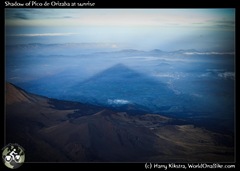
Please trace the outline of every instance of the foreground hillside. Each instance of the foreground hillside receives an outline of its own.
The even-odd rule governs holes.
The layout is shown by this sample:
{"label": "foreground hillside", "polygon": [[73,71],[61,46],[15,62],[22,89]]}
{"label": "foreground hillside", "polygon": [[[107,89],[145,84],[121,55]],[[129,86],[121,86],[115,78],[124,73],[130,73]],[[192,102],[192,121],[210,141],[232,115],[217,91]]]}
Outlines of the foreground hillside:
{"label": "foreground hillside", "polygon": [[194,126],[175,119],[155,114],[151,114],[131,115],[127,112],[120,112],[97,106],[84,104],[76,102],[64,101],[57,100],[31,94],[9,83],[6,83],[6,142],[11,143],[16,142],[25,148],[26,158],[27,161],[43,162],[142,162],[147,161],[170,162],[221,162],[234,161],[234,152],[233,137],[226,135],[209,131],[203,128]]}

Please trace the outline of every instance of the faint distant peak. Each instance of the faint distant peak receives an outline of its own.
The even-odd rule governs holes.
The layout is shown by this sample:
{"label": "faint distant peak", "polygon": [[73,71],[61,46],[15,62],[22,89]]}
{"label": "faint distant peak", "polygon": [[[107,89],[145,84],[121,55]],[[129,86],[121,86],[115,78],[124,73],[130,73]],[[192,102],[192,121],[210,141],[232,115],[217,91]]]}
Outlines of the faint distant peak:
{"label": "faint distant peak", "polygon": [[143,51],[142,51],[134,49],[124,49],[118,52],[122,52],[129,53],[136,52],[145,52]]}
{"label": "faint distant peak", "polygon": [[165,52],[159,49],[154,49],[149,52],[160,53]]}
{"label": "faint distant peak", "polygon": [[189,52],[193,53],[200,52],[195,49],[178,49],[180,50],[173,51],[171,52],[178,53],[184,53],[188,52],[191,53]]}

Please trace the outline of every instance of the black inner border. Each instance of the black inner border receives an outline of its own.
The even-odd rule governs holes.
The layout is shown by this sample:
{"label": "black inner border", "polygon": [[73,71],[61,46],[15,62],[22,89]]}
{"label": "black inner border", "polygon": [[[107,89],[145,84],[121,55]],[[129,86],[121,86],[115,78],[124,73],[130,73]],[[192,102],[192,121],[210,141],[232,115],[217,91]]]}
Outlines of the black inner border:
{"label": "black inner border", "polygon": [[[235,45],[236,45],[235,49],[236,53],[235,60],[236,82],[235,86],[236,98],[235,105],[236,103],[235,130],[235,137],[236,163],[219,163],[222,164],[235,164],[235,169],[240,168],[239,161],[240,160],[237,151],[239,148],[237,147],[238,141],[238,115],[237,117],[239,107],[237,103],[237,88],[238,76],[237,65],[238,48],[237,43],[238,37],[237,31],[239,26],[238,21],[239,11],[236,0],[229,0],[225,1],[221,0],[216,1],[198,0],[189,0],[189,2],[186,0],[179,1],[165,0],[120,0],[116,1],[96,0],[88,0],[72,1],[74,0],[66,1],[65,2],[72,2],[86,3],[88,2],[95,3],[95,7],[47,7],[50,8],[86,8],[90,9],[95,8],[235,8],[236,12],[236,18]],[[67,170],[71,171],[76,170],[121,170],[145,170],[145,163],[24,163],[18,170],[40,170],[44,169],[51,170]],[[5,53],[5,15],[4,8],[18,8],[16,7],[5,7],[5,2],[8,1],[14,4],[15,0],[3,0],[5,1],[1,1],[2,13],[2,39],[2,51],[1,63],[2,61],[1,74],[3,81],[1,82],[2,92],[2,110],[1,116],[2,140],[0,146],[2,148],[6,145],[5,142],[5,106],[5,70],[5,63],[4,59]],[[2,161],[0,165],[1,170],[11,170],[4,166]],[[16,0],[18,2],[24,3],[29,2],[29,0]],[[35,0],[38,2],[53,2],[50,0],[43,0],[45,1]],[[23,7],[26,8],[47,8],[45,7]],[[58,2],[64,2],[63,0],[52,0]],[[167,165],[171,163],[160,163]],[[180,163],[186,165],[186,168],[188,163]],[[208,164],[213,164],[212,162]]]}

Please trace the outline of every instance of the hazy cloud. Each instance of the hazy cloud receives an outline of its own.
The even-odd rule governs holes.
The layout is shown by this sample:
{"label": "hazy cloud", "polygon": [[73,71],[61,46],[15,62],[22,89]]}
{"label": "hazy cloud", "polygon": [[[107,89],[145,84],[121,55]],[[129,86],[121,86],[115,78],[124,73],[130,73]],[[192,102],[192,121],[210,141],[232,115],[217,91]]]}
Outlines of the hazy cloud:
{"label": "hazy cloud", "polygon": [[232,52],[186,52],[182,54],[189,55],[233,55],[236,53]]}
{"label": "hazy cloud", "polygon": [[235,77],[235,73],[233,72],[225,72],[223,73],[219,73],[218,76],[225,79],[233,79],[234,81]]}
{"label": "hazy cloud", "polygon": [[26,37],[34,37],[49,36],[65,36],[74,35],[77,33],[43,33],[39,34],[19,34],[9,35],[11,36]]}
{"label": "hazy cloud", "polygon": [[30,19],[27,15],[23,13],[17,12],[18,13],[14,13],[13,17],[14,15],[14,18],[17,18],[26,20]]}
{"label": "hazy cloud", "polygon": [[[5,10],[5,25],[7,29],[7,35],[11,35],[7,41],[11,44],[15,42],[28,43],[38,42],[39,43],[45,43],[51,41],[51,43],[68,42],[112,42],[124,44],[125,47],[143,50],[148,50],[156,48],[160,48],[164,50],[191,49],[214,51],[233,51],[234,46],[235,9],[83,9],[30,9],[18,8],[12,9],[10,8]],[[44,38],[37,39],[37,36],[62,36],[71,34],[57,34],[62,32],[73,33],[78,33],[78,35],[62,37],[58,39],[47,40]],[[25,39],[19,39],[19,36],[24,37],[28,37]],[[35,36],[36,39],[27,39]],[[191,53],[186,54],[191,56]],[[217,25],[221,25],[219,28]],[[228,29],[232,27],[234,29]]]}
{"label": "hazy cloud", "polygon": [[113,105],[113,104],[118,105],[122,105],[131,103],[127,100],[121,99],[115,99],[111,100],[113,99],[108,99],[108,104]]}
{"label": "hazy cloud", "polygon": [[65,16],[62,18],[74,18],[70,16],[69,16]]}

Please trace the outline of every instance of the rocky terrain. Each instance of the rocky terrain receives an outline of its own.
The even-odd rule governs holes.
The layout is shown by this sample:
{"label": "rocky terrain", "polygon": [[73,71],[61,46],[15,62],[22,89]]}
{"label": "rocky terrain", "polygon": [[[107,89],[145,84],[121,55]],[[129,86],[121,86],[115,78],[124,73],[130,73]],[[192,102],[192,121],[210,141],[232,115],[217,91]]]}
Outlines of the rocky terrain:
{"label": "rocky terrain", "polygon": [[210,131],[202,127],[197,127],[189,122],[156,114],[131,114],[126,111],[119,111],[108,108],[75,102],[57,100],[29,93],[9,83],[6,83],[5,93],[6,99],[6,143],[17,143],[25,148],[26,161],[31,162],[144,162],[148,161],[163,162],[234,162],[234,139],[232,136]]}

